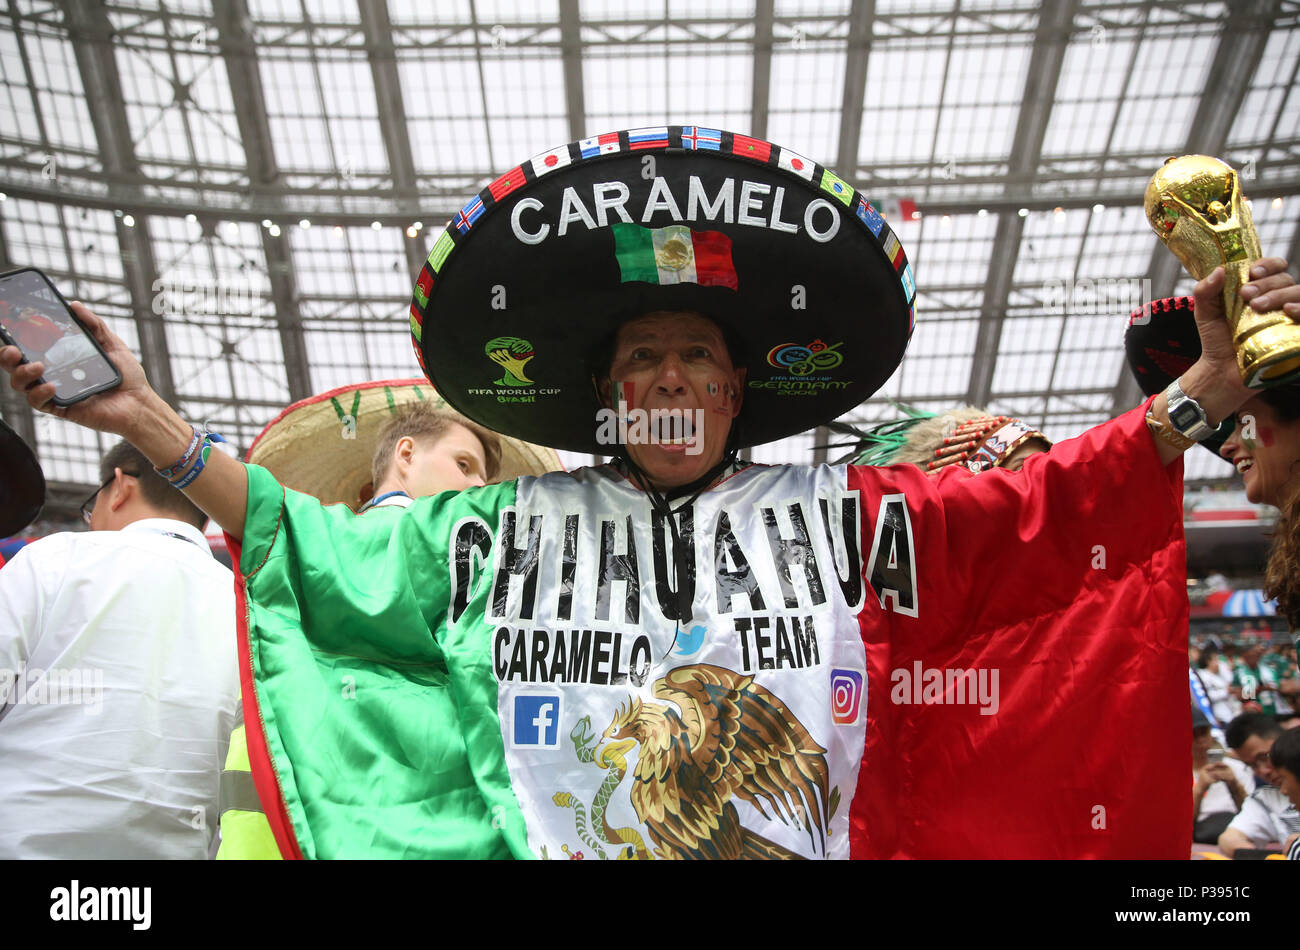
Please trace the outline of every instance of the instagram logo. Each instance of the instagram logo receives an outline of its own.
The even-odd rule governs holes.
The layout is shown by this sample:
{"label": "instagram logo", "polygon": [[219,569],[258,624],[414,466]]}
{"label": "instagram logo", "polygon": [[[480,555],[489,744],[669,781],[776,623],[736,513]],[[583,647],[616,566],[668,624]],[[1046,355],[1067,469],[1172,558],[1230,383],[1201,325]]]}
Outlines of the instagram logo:
{"label": "instagram logo", "polygon": [[859,671],[840,669],[832,669],[831,674],[832,706],[833,721],[838,724],[857,724],[863,690],[863,675]]}

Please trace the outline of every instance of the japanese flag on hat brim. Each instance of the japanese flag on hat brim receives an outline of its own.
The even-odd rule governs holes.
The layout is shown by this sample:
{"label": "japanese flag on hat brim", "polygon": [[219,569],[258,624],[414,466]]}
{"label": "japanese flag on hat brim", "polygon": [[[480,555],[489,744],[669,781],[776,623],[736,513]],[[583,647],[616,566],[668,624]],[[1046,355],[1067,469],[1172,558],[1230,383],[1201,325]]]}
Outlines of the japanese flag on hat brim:
{"label": "japanese flag on hat brim", "polygon": [[[423,369],[443,397],[466,416],[498,432],[573,451],[597,453],[593,355],[608,345],[621,322],[654,311],[694,311],[710,317],[745,347],[738,361],[748,369],[735,443],[744,447],[789,436],[840,416],[877,391],[897,369],[911,334],[915,290],[905,254],[888,225],[873,231],[878,215],[850,183],[791,151],[748,137],[689,125],[606,134],[607,150],[569,144],[521,164],[522,185],[475,195],[485,209],[469,223],[459,218],[436,242],[420,275],[410,313],[413,342]],[[682,129],[716,135],[719,148],[685,148]]]}
{"label": "japanese flag on hat brim", "polygon": [[[246,461],[266,467],[282,485],[313,496],[327,504],[341,503],[357,508],[361,489],[372,481],[372,462],[382,424],[402,406],[427,399],[437,408],[459,416],[423,378],[363,382],[333,389],[286,406],[259,434],[250,447]],[[564,469],[553,449],[502,436],[499,481]]]}

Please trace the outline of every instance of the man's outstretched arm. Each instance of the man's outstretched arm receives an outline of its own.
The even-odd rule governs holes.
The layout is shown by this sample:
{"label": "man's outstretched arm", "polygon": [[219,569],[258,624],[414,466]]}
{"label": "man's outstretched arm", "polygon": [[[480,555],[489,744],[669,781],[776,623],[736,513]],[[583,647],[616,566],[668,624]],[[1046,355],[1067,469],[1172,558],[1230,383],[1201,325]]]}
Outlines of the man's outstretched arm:
{"label": "man's outstretched arm", "polygon": [[[50,402],[56,391],[52,383],[37,384],[45,368],[41,362],[18,365],[22,355],[17,347],[0,347],[0,367],[10,374],[10,386],[23,395],[31,407],[89,428],[120,436],[135,446],[158,468],[171,466],[185,455],[193,437],[193,429],[152,390],[140,365],[123,341],[110,331],[105,323],[81,303],[72,303],[73,310],[108,355],[123,377],[121,386],[63,409]],[[234,538],[242,539],[247,509],[248,476],[243,464],[218,451],[212,451],[202,473],[184,489],[186,495]]]}
{"label": "man's outstretched arm", "polygon": [[[1217,426],[1259,392],[1242,384],[1223,304],[1224,270],[1219,267],[1195,286],[1195,316],[1202,345],[1202,356],[1180,379],[1182,390],[1205,409],[1210,425]],[[1300,289],[1287,272],[1287,262],[1279,258],[1263,258],[1251,267],[1251,283],[1242,287],[1241,292],[1249,307],[1262,312],[1280,308],[1295,322],[1300,316]],[[1162,393],[1156,397],[1151,409],[1152,416],[1167,429],[1171,427],[1166,396]],[[1162,463],[1168,465],[1185,451],[1154,435]]]}

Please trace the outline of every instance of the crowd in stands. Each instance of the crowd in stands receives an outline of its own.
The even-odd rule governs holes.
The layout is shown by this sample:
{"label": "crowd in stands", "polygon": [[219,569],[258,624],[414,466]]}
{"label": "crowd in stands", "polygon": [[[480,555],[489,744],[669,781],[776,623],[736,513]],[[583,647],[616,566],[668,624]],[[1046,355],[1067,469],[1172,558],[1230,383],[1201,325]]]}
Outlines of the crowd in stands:
{"label": "crowd in stands", "polygon": [[1211,845],[1227,856],[1258,856],[1281,849],[1290,857],[1300,858],[1300,737],[1300,679],[1294,643],[1259,639],[1226,640],[1210,637],[1191,646],[1193,841],[1200,845]]}

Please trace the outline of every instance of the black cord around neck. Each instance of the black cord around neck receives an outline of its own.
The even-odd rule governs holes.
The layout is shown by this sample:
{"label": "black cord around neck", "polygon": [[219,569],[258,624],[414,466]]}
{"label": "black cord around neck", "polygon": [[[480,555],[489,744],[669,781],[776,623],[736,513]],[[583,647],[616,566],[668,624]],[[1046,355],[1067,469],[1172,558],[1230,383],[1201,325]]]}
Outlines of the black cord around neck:
{"label": "black cord around neck", "polygon": [[[693,617],[693,607],[686,595],[685,574],[694,567],[683,563],[683,552],[675,516],[690,506],[730,467],[735,464],[738,450],[729,446],[722,459],[699,478],[685,485],[671,489],[666,495],[653,487],[643,470],[626,454],[617,455],[614,460],[627,470],[631,479],[645,493],[651,504],[652,512],[657,512],[667,521],[672,540],[676,587],[677,615],[674,619],[675,623],[674,637],[661,661],[666,660],[675,646],[683,624]],[[670,506],[669,502],[688,494],[690,498],[675,507]]]}

